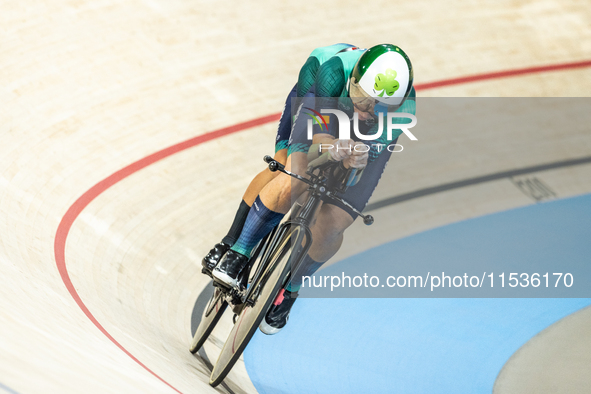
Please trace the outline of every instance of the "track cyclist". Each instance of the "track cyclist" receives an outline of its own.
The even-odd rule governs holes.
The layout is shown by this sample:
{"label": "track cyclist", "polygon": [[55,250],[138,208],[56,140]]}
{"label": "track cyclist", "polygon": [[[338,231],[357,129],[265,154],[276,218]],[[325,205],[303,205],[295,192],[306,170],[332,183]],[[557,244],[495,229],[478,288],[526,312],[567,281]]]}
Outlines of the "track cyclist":
{"label": "track cyclist", "polygon": [[[337,44],[314,49],[300,71],[297,83],[288,95],[277,133],[274,159],[285,165],[287,170],[300,174],[304,174],[308,161],[308,151],[320,146],[327,147],[332,160],[342,161],[344,167],[364,169],[361,178],[344,193],[343,198],[359,211],[363,210],[377,185],[392,152],[385,148],[395,143],[402,130],[394,130],[389,139],[386,131],[364,149],[357,149],[362,142],[355,135],[350,139],[337,139],[336,118],[323,126],[316,123],[312,142],[306,138],[307,114],[314,115],[314,110],[303,104],[308,100],[322,100],[326,98],[341,98],[339,108],[351,118],[356,115],[360,134],[373,135],[387,120],[378,118],[389,111],[415,114],[415,92],[413,86],[413,70],[409,58],[399,47],[389,44],[376,45],[368,49],[361,49],[349,44]],[[255,177],[247,188],[228,233],[203,259],[203,269],[211,273],[214,281],[227,287],[237,287],[237,276],[248,263],[250,253],[260,240],[280,222],[298,196],[306,190],[306,185],[285,174],[266,169]],[[328,200],[323,203],[311,228],[313,240],[312,246],[285,290],[283,300],[273,304],[259,327],[266,334],[275,334],[285,326],[292,306],[302,285],[302,277],[311,275],[338,251],[343,241],[343,233],[354,221],[357,215],[344,205]],[[403,118],[393,123],[401,124],[408,120]],[[298,106],[292,108],[295,99]]]}

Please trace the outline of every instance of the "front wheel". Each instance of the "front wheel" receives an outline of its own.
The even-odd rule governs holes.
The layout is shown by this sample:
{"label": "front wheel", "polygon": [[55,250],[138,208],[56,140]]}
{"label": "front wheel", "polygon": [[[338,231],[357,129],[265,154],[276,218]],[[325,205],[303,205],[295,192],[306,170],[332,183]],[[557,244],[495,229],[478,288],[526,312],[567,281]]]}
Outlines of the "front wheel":
{"label": "front wheel", "polygon": [[291,266],[290,261],[293,256],[291,251],[303,241],[304,233],[299,226],[294,226],[284,236],[270,256],[270,262],[261,278],[264,282],[253,283],[254,287],[260,285],[260,290],[253,306],[246,304],[237,319],[212,371],[209,384],[214,387],[221,383],[239,358],[261,322],[288,276]]}
{"label": "front wheel", "polygon": [[189,349],[192,354],[196,353],[203,345],[223,314],[227,306],[228,305],[223,296],[223,292],[219,288],[215,287],[214,291],[206,307],[203,312],[202,318],[197,328]]}

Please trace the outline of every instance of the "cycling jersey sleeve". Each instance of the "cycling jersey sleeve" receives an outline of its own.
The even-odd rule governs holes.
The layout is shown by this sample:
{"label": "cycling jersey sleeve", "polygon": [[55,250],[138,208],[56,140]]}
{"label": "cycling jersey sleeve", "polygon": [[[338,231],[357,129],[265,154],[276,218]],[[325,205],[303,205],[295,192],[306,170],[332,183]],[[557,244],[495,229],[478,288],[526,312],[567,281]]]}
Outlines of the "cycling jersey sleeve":
{"label": "cycling jersey sleeve", "polygon": [[319,60],[315,57],[311,56],[307,60],[301,69],[298,77],[297,90],[297,97],[303,97],[310,89],[314,83],[316,78],[317,72],[320,66]]}
{"label": "cycling jersey sleeve", "polygon": [[[295,123],[292,129],[292,136],[299,136],[305,135],[307,127],[307,121],[309,118],[322,119],[319,115],[321,108],[336,108],[336,102],[334,98],[339,98],[345,88],[346,82],[344,75],[344,68],[341,59],[337,57],[333,57],[322,64],[317,71],[315,81],[306,92],[298,97],[303,97],[299,102],[297,110]],[[325,124],[321,123],[315,122],[313,128],[313,134],[322,133],[327,133],[333,135],[337,134],[336,128],[338,124],[336,121],[330,121]],[[310,62],[310,69],[314,63]],[[305,69],[304,74],[308,73]],[[325,98],[329,101],[323,100]]]}
{"label": "cycling jersey sleeve", "polygon": [[315,82],[315,91],[317,97],[340,97],[345,87],[347,81],[345,79],[343,63],[339,57],[333,57],[320,66]]}

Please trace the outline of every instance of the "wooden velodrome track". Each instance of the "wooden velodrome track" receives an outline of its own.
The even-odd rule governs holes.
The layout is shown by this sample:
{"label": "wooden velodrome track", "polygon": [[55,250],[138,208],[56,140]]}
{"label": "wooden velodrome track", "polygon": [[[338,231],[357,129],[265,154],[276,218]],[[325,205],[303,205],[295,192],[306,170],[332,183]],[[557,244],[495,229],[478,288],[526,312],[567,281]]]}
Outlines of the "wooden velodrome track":
{"label": "wooden velodrome track", "polygon": [[[460,2],[456,1],[371,2],[361,7],[359,2],[245,2],[104,0],[56,2],[35,0],[1,2],[0,91],[0,280],[0,392],[19,393],[196,393],[217,391],[207,386],[209,369],[201,359],[188,354],[190,316],[195,301],[207,283],[200,271],[200,257],[225,233],[249,178],[262,168],[261,156],[272,153],[276,119],[301,65],[313,47],[346,41],[364,47],[383,42],[399,44],[412,57],[419,96],[588,96],[591,86],[591,8],[584,2],[572,0]],[[378,189],[377,199],[469,177],[591,155],[591,139],[588,127],[525,132],[512,147],[512,154],[497,160],[478,160],[479,148],[503,138],[502,131],[487,131],[458,148],[462,136],[433,136],[400,159],[398,184]],[[449,194],[442,193],[384,209],[399,210],[400,226],[375,244],[455,221],[533,203],[508,180],[501,180]],[[561,197],[591,192],[590,164],[543,172],[538,175]],[[527,354],[508,366],[498,392],[526,393],[542,378],[527,369]],[[241,363],[218,391],[255,392]],[[212,361],[229,323],[226,319],[205,350]],[[486,79],[466,81],[462,77],[510,70],[527,70],[517,75],[493,75]],[[191,142],[150,157],[153,153],[187,140]],[[590,343],[582,341],[572,348],[589,349]],[[458,164],[458,155],[468,155],[463,166]],[[446,79],[450,84],[428,84]],[[557,64],[557,69],[536,69]],[[543,350],[529,357],[544,357]],[[351,252],[345,247],[339,257]]]}

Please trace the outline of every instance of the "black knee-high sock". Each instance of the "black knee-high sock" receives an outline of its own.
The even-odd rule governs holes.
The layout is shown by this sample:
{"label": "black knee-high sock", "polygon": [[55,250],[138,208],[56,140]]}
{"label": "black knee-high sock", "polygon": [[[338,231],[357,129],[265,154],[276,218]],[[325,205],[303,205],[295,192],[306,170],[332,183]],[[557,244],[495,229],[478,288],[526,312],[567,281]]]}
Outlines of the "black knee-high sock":
{"label": "black knee-high sock", "polygon": [[231,248],[231,250],[248,257],[253,249],[281,220],[285,214],[269,210],[261,200],[258,195],[250,210],[242,230],[238,239]]}
{"label": "black knee-high sock", "polygon": [[250,206],[243,200],[242,200],[238,209],[235,216],[234,220],[228,233],[223,239],[222,242],[228,245],[232,246],[236,241],[240,235],[241,232],[249,212]]}

